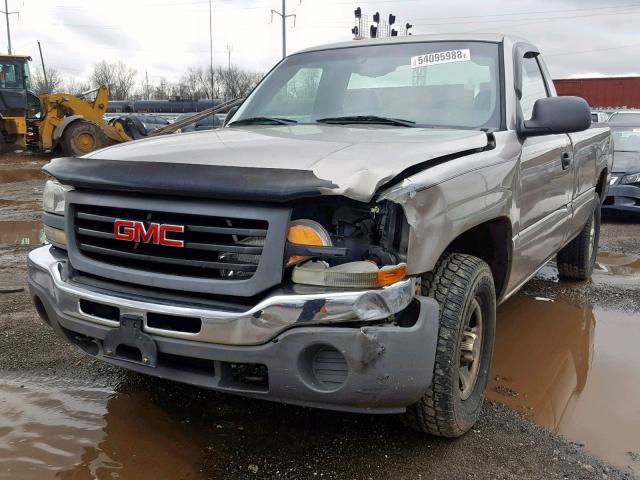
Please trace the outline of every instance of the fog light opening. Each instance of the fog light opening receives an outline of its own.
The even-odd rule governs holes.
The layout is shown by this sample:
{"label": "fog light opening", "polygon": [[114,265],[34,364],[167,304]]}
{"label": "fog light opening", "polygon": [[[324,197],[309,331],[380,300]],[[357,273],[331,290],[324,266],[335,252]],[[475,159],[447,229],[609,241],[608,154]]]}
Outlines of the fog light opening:
{"label": "fog light opening", "polygon": [[346,360],[342,353],[332,346],[323,344],[309,346],[300,354],[298,365],[301,376],[308,387],[314,390],[322,392],[334,392],[340,389],[346,382],[349,372],[349,368]]}

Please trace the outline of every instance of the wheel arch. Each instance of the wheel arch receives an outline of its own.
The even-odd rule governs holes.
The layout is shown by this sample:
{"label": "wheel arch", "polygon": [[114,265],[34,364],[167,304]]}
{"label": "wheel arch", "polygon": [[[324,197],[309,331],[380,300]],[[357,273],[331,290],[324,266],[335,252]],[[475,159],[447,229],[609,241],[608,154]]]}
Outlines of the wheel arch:
{"label": "wheel arch", "polygon": [[496,291],[496,297],[499,301],[504,294],[507,286],[512,260],[512,225],[509,217],[498,217],[483,222],[461,233],[448,245],[443,253],[460,253],[472,255],[481,259],[489,265],[493,274]]}
{"label": "wheel arch", "polygon": [[63,136],[64,132],[68,126],[74,122],[81,120],[85,120],[85,117],[82,115],[71,115],[73,116],[66,117],[59,122],[54,129],[52,136],[52,146],[55,147],[59,143]]}
{"label": "wheel arch", "polygon": [[608,184],[609,173],[606,167],[600,172],[596,186],[596,193],[598,193],[601,203],[604,202],[605,197],[608,190],[609,182]]}

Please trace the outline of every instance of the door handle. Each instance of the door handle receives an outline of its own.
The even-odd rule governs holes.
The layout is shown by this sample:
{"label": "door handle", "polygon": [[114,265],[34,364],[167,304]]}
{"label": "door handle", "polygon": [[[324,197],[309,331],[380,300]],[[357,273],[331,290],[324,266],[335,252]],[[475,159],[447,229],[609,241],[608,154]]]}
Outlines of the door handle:
{"label": "door handle", "polygon": [[570,166],[572,157],[571,153],[567,152],[563,152],[561,156],[561,162],[562,168],[563,170],[567,170]]}

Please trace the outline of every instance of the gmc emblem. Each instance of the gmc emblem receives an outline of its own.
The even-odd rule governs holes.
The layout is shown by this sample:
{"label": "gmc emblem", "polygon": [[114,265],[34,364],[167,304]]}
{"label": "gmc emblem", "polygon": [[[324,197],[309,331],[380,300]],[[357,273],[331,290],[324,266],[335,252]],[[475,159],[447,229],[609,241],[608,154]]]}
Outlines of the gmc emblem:
{"label": "gmc emblem", "polygon": [[116,219],[114,223],[114,235],[115,239],[124,241],[150,243],[160,245],[183,248],[185,243],[181,240],[168,238],[167,234],[171,232],[184,233],[184,226],[152,223],[146,228],[144,222]]}

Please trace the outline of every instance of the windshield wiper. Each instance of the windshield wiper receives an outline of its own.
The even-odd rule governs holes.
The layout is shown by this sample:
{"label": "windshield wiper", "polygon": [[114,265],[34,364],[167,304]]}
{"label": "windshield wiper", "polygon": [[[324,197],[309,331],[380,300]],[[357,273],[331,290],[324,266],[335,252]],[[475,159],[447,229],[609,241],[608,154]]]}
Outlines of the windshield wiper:
{"label": "windshield wiper", "polygon": [[352,116],[332,117],[317,119],[317,123],[338,124],[382,124],[409,127],[415,127],[417,122],[402,119],[370,115],[363,115],[361,116]]}
{"label": "windshield wiper", "polygon": [[274,117],[260,116],[255,117],[251,117],[231,122],[230,125],[240,125],[263,124],[288,125],[295,124],[299,123],[296,120],[284,118]]}

